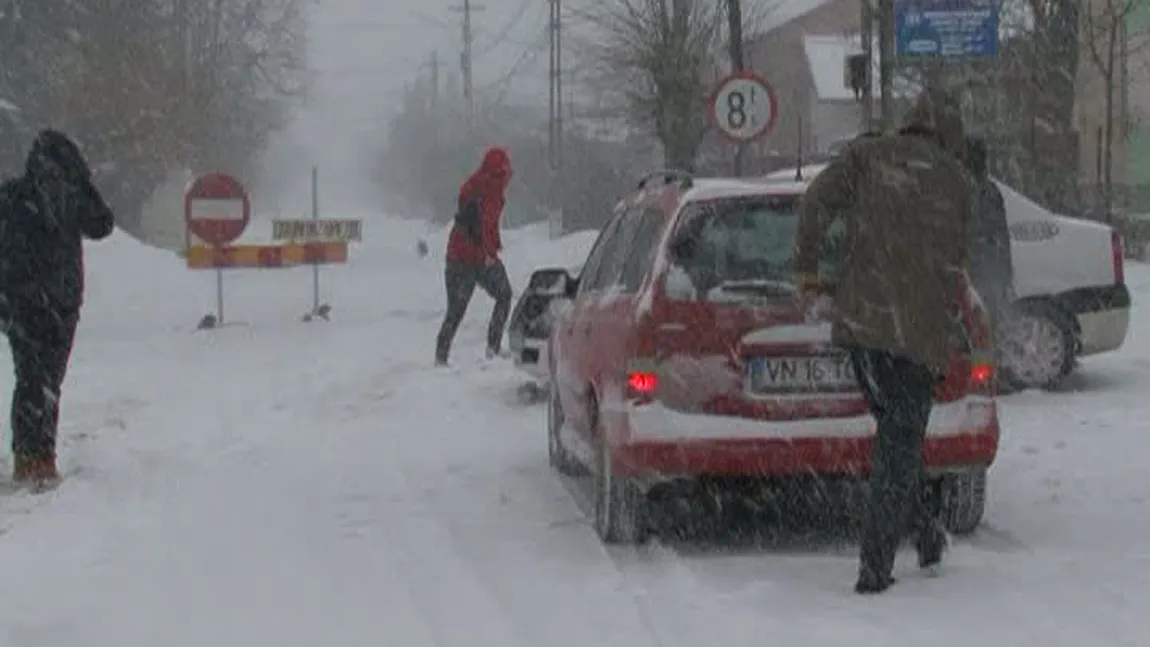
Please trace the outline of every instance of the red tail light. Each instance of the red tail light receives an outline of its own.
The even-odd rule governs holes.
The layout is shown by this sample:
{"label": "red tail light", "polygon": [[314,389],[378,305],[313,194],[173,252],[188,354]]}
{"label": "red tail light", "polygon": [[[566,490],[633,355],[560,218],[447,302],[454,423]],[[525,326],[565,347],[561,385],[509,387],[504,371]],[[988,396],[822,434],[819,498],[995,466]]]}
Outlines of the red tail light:
{"label": "red tail light", "polygon": [[995,369],[992,363],[975,362],[971,365],[970,376],[970,391],[975,393],[984,394],[989,394],[993,392],[994,385]]}
{"label": "red tail light", "polygon": [[628,376],[628,396],[632,399],[650,399],[654,394],[658,386],[658,375],[652,372],[631,372]]}
{"label": "red tail light", "polygon": [[1112,248],[1112,257],[1114,280],[1115,284],[1124,284],[1124,256],[1123,241],[1121,236],[1117,230],[1112,230],[1111,236]]}
{"label": "red tail light", "polygon": [[963,297],[959,301],[963,328],[968,346],[964,349],[955,349],[952,353],[951,370],[935,391],[935,398],[942,403],[959,399],[969,394],[992,395],[995,389],[995,372],[989,316],[981,299],[963,281]]}

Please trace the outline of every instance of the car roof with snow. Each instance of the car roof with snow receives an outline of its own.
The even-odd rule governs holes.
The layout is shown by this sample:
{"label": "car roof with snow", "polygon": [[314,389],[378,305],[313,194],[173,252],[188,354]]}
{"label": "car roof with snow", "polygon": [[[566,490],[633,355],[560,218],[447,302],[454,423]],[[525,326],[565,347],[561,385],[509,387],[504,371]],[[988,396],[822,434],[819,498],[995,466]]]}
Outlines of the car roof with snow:
{"label": "car roof with snow", "polygon": [[[1072,221],[1079,227],[1104,229],[1109,228],[1106,224],[1060,214],[1047,209],[996,177],[991,178],[1002,194],[1009,219],[1013,221],[1044,220]],[[802,173],[805,180],[797,191],[801,193],[812,179],[827,167],[827,162],[802,167]],[[794,182],[795,168],[791,168],[772,172],[764,177],[770,182],[790,182],[796,186],[800,184]]]}
{"label": "car roof with snow", "polygon": [[691,188],[683,194],[683,201],[702,201],[758,195],[800,195],[806,190],[807,181],[795,181],[793,170],[788,179],[776,180],[769,178],[700,178],[693,181]]}

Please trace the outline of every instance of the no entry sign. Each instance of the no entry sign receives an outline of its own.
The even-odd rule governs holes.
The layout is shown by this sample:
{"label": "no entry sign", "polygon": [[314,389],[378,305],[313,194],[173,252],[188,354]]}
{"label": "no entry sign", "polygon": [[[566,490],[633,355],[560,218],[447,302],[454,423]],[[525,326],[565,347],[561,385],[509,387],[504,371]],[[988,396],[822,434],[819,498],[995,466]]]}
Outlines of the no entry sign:
{"label": "no entry sign", "polygon": [[210,173],[196,178],[188,188],[185,195],[185,210],[188,232],[210,245],[220,246],[229,244],[241,236],[250,220],[250,200],[241,182],[234,177],[223,173]]}

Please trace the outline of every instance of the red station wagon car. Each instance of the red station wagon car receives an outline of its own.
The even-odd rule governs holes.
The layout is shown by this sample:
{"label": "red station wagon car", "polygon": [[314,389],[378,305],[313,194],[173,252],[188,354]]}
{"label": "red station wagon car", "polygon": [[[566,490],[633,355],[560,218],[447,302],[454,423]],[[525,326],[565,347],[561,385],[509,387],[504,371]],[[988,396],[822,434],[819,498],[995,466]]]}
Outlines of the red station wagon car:
{"label": "red station wagon car", "polygon": [[[633,543],[647,537],[645,507],[652,489],[668,482],[708,478],[859,477],[869,473],[874,425],[844,352],[830,344],[830,324],[797,308],[791,261],[803,182],[696,179],[673,171],[647,176],[637,192],[622,201],[592,247],[578,278],[561,269],[538,270],[530,283],[556,287],[546,354],[550,383],[547,430],[551,465],[563,474],[589,473],[594,486],[594,525],[604,543]],[[987,319],[977,295],[966,286],[957,298],[963,314],[951,374],[938,386],[924,450],[930,476],[941,488],[941,516],[951,533],[971,533],[980,522],[984,510],[987,470],[995,458],[999,436]],[[827,282],[833,284],[833,262],[827,261]]]}

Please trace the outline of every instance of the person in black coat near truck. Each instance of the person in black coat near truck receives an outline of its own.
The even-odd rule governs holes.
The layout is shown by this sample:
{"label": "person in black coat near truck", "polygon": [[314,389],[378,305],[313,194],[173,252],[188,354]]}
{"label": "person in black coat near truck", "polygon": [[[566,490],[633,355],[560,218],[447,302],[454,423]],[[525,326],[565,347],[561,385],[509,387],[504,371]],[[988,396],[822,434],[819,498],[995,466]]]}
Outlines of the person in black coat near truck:
{"label": "person in black coat near truck", "polygon": [[0,324],[8,336],[16,379],[11,415],[14,481],[37,488],[53,486],[60,479],[56,461],[56,442],[60,395],[83,300],[84,278],[82,239],[103,239],[114,231],[114,215],[92,182],[91,172],[77,145],[63,133],[51,129],[40,131],[28,155],[24,175],[0,185]]}
{"label": "person in black coat near truck", "polygon": [[970,276],[972,283],[988,308],[995,330],[1000,327],[1015,297],[1010,234],[1003,195],[989,174],[987,147],[984,139],[974,136],[968,136],[966,142],[966,163],[974,181],[974,211],[970,255]]}

